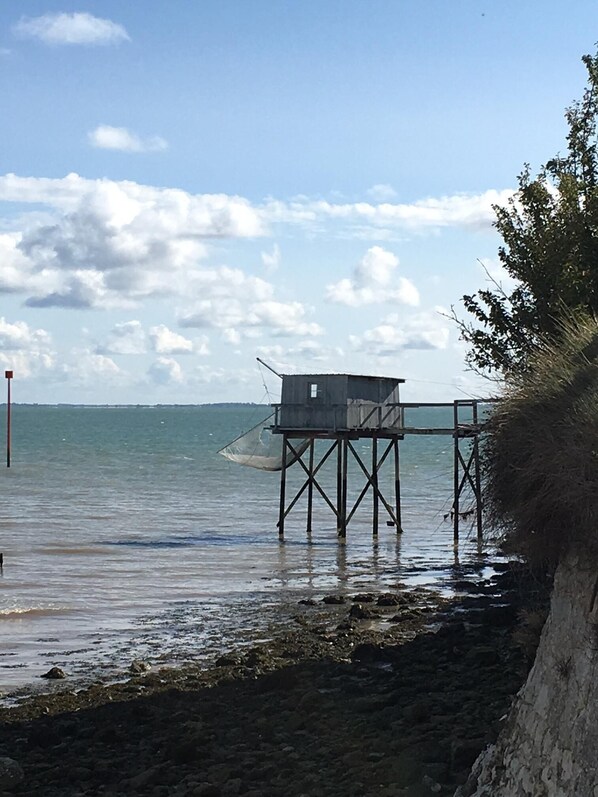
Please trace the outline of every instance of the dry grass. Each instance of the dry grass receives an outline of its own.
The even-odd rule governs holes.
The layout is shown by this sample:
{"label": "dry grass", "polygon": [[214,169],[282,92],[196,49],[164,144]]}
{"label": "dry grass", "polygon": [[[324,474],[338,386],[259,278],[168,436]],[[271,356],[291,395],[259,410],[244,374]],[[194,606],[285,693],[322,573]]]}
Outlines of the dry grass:
{"label": "dry grass", "polygon": [[598,322],[592,318],[566,322],[559,344],[546,344],[535,361],[531,372],[509,388],[505,397],[493,413],[484,447],[484,470],[486,490],[486,505],[497,527],[501,527],[512,546],[535,561],[556,562],[565,548],[574,540],[598,546]]}

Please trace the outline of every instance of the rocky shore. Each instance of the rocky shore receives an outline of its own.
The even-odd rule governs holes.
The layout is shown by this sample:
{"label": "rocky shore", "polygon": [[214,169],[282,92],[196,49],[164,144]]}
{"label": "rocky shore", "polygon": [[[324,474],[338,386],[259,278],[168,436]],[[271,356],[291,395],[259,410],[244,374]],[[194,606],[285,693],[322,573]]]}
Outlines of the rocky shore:
{"label": "rocky shore", "polygon": [[270,641],[225,654],[212,664],[156,669],[135,661],[123,682],[75,690],[64,680],[60,691],[27,699],[17,706],[0,709],[0,792],[33,797],[82,797],[86,795],[168,797],[182,796],[207,797],[419,797],[451,795],[465,779],[477,754],[494,739],[513,696],[525,679],[533,651],[534,633],[527,633],[520,617],[541,616],[546,593],[519,563],[503,563],[491,579],[455,582],[460,597],[448,600],[426,590],[344,596],[328,595],[298,603],[292,625],[278,632]]}

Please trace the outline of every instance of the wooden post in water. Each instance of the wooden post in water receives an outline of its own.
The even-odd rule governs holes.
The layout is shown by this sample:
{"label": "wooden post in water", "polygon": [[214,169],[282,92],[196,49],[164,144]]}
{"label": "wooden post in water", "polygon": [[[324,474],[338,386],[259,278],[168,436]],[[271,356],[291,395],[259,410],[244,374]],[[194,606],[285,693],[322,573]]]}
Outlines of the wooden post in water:
{"label": "wooden post in water", "polygon": [[402,526],[401,505],[400,463],[399,438],[395,437],[393,441],[395,481],[395,511],[397,522],[396,532],[399,534],[403,532]]}
{"label": "wooden post in water", "polygon": [[453,511],[453,523],[454,543],[458,545],[459,539],[459,500],[460,494],[459,463],[459,405],[456,399],[453,404],[453,418],[454,456],[454,488]]}
{"label": "wooden post in water", "polygon": [[311,535],[312,529],[313,492],[314,480],[314,454],[315,440],[312,436],[309,446],[309,475],[308,477],[309,481],[307,491],[307,533]]}
{"label": "wooden post in water", "polygon": [[482,503],[481,473],[480,468],[479,445],[478,410],[478,402],[474,400],[473,407],[473,423],[476,429],[476,433],[473,442],[474,470],[476,509],[476,514],[477,536],[479,542],[483,539],[483,526]]}
{"label": "wooden post in water", "polygon": [[13,377],[13,370],[5,370],[5,377],[7,380],[7,423],[6,442],[7,468],[10,468],[11,464],[11,381]]}
{"label": "wooden post in water", "polygon": [[347,522],[347,480],[348,458],[348,437],[344,435],[338,439],[337,485],[337,510],[338,514],[337,529],[339,538],[346,538]]}
{"label": "wooden post in water", "polygon": [[373,536],[378,536],[379,511],[379,495],[378,472],[378,449],[377,445],[378,441],[376,433],[372,438],[372,478],[373,500]]}
{"label": "wooden post in water", "polygon": [[342,534],[342,519],[341,515],[342,495],[342,441],[340,437],[336,440],[337,454],[337,498],[336,502],[337,522],[337,534],[340,538]]}
{"label": "wooden post in water", "polygon": [[342,504],[342,515],[343,537],[346,537],[347,529],[347,511],[348,489],[348,469],[349,447],[348,437],[346,435],[343,439],[343,481]]}
{"label": "wooden post in water", "polygon": [[278,527],[278,532],[280,541],[284,538],[284,526],[286,507],[285,508],[286,494],[286,474],[287,452],[287,435],[283,433],[282,452],[282,465],[281,474],[280,497],[280,503]]}

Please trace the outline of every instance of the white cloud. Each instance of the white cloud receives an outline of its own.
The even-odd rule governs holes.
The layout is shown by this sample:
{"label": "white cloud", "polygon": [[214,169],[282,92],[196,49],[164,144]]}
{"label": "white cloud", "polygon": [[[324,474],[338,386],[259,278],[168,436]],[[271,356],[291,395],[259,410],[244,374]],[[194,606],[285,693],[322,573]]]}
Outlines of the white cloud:
{"label": "white cloud", "polygon": [[397,314],[393,314],[384,319],[381,324],[367,331],[361,336],[350,336],[349,341],[355,350],[362,351],[370,355],[384,357],[396,355],[406,350],[414,349],[419,350],[427,350],[446,349],[449,339],[449,329],[445,319],[440,313],[440,309],[435,313],[421,313],[402,320]]}
{"label": "white cloud", "polygon": [[71,351],[67,360],[61,367],[62,376],[74,387],[87,388],[97,386],[98,382],[104,385],[120,385],[126,382],[128,378],[127,374],[108,356],[85,348],[76,348]]}
{"label": "white cloud", "polygon": [[203,356],[209,355],[209,342],[206,336],[200,337],[192,341],[169,329],[166,325],[162,324],[151,327],[146,334],[141,323],[137,319],[122,323],[118,323],[111,329],[106,341],[96,347],[95,353],[105,355],[115,354],[122,355],[139,355],[147,353],[150,349],[160,355],[193,353]]}
{"label": "white cloud", "polygon": [[261,251],[261,256],[262,262],[267,272],[271,273],[277,270],[280,264],[281,253],[278,244],[275,244],[270,252],[266,251]]}
{"label": "white cloud", "polygon": [[252,302],[249,289],[242,298],[238,295],[219,296],[198,301],[192,310],[179,318],[179,322],[182,327],[194,327],[203,328],[210,327],[223,329],[225,340],[236,345],[240,342],[241,334],[247,336],[258,328],[268,329],[272,335],[280,336],[323,335],[323,329],[319,324],[305,320],[306,308],[299,302],[281,302],[271,299]]}
{"label": "white cloud", "polygon": [[107,341],[96,349],[96,353],[103,354],[114,354],[133,355],[145,353],[147,349],[146,340],[146,335],[140,322],[136,320],[116,324],[110,332]]}
{"label": "white cloud", "polygon": [[151,381],[158,385],[162,385],[181,384],[184,380],[184,375],[180,365],[177,361],[171,358],[163,357],[159,357],[149,368],[147,374]]}
{"label": "white cloud", "polygon": [[123,127],[115,127],[107,125],[101,125],[88,133],[89,144],[97,148],[115,150],[127,152],[152,152],[165,150],[168,146],[167,142],[162,138],[158,136],[143,138]]}
{"label": "white cloud", "polygon": [[47,372],[55,366],[55,354],[52,350],[52,342],[51,337],[44,329],[33,329],[24,321],[8,322],[4,317],[0,317],[0,366],[3,370],[12,368],[16,379],[28,379]]}
{"label": "white cloud", "polygon": [[[433,200],[413,205],[336,205],[300,198],[289,204],[268,202],[257,207],[241,196],[191,194],[178,189],[156,188],[129,181],[89,180],[72,173],[61,179],[9,176],[0,176],[0,201],[34,205],[33,212],[4,219],[0,236],[0,293],[22,293],[27,306],[89,309],[136,308],[146,301],[173,298],[181,302],[176,315],[183,328],[218,329],[226,342],[237,347],[242,339],[271,335],[305,338],[321,335],[324,329],[312,318],[312,309],[298,301],[280,300],[270,282],[224,265],[205,265],[213,238],[246,238],[268,234],[266,221],[286,221],[301,226],[314,220],[325,229],[338,222],[350,227],[381,218],[389,228],[409,218],[408,207],[417,215],[424,205],[434,205]],[[370,248],[350,277],[328,287],[328,299],[354,307],[391,301],[414,306],[419,301],[416,287],[406,278],[397,276],[398,261],[395,255],[379,246]],[[439,200],[434,211],[435,224],[467,223],[488,204],[492,191],[482,197]],[[138,337],[112,334],[96,354],[141,351],[144,343],[141,330]],[[201,355],[209,351],[205,337],[191,340],[194,352]],[[275,244],[262,261],[273,266],[281,254]],[[161,342],[165,350],[156,352],[166,356],[174,352]],[[176,354],[190,344],[177,342]]]}
{"label": "white cloud", "polygon": [[290,202],[271,200],[264,207],[265,217],[272,222],[312,226],[322,223],[327,220],[345,224],[351,229],[357,224],[360,232],[364,223],[376,229],[380,228],[386,232],[391,229],[399,229],[415,232],[429,231],[446,227],[460,227],[489,228],[495,219],[493,204],[505,205],[514,192],[510,190],[497,191],[493,189],[477,195],[465,194],[423,199],[409,204],[384,202],[374,204],[366,202],[350,203],[333,203],[322,200],[303,199]]}
{"label": "white cloud", "polygon": [[306,360],[310,360],[322,362],[327,361],[337,361],[344,356],[343,350],[339,347],[326,346],[318,341],[308,340],[304,340],[288,350],[290,355],[300,357]]}
{"label": "white cloud", "polygon": [[[259,236],[267,233],[266,224],[280,223],[321,228],[325,225],[340,225],[352,235],[363,236],[364,225],[388,237],[400,228],[415,232],[447,226],[490,226],[494,218],[493,203],[503,204],[512,192],[489,191],[477,196],[457,196],[425,200],[411,204],[335,204],[303,198],[290,203],[271,200],[257,207],[242,197],[223,195],[193,195],[181,190],[146,186],[129,181],[87,180],[73,173],[62,179],[24,178],[9,174],[0,178],[0,200],[18,203],[37,203],[52,209],[54,218],[46,224],[32,213],[29,224],[19,230],[22,240],[16,246],[33,261],[35,269],[56,267],[60,269],[89,268],[105,271],[123,268],[127,274],[113,275],[105,289],[125,293],[128,280],[132,299],[154,295],[172,284],[172,280],[155,279],[155,272],[194,262],[205,254],[203,239],[218,237],[238,238]],[[264,254],[263,263],[272,269],[280,257],[276,247]],[[409,292],[411,286],[402,282],[403,292]]]}
{"label": "white cloud", "polygon": [[262,213],[243,197],[221,194],[192,194],[176,188],[158,188],[129,181],[115,181],[105,178],[93,180],[72,173],[63,178],[22,177],[12,174],[0,176],[0,200],[17,203],[29,203],[42,204],[66,213],[80,214],[84,209],[91,215],[97,214],[102,221],[118,228],[140,220],[149,220],[158,225],[160,232],[177,232],[189,235],[216,237],[251,237],[265,234]]}
{"label": "white cloud", "polygon": [[0,235],[0,290],[27,293],[29,306],[91,308],[132,307],[142,299],[170,295],[193,296],[193,290],[218,291],[218,281],[240,280],[236,270],[204,270],[201,266],[207,252],[206,240],[216,237],[251,237],[264,233],[260,215],[244,198],[221,195],[193,195],[180,190],[154,188],[127,181],[86,180],[74,174],[57,180],[5,176],[0,178],[0,200],[41,204],[50,208],[51,214],[25,216],[18,220],[19,228]]}
{"label": "white cloud", "polygon": [[281,335],[323,335],[323,330],[319,324],[312,322],[305,321],[304,317],[306,313],[305,307],[298,302],[263,301],[250,306],[246,323],[250,325],[271,327],[274,334]]}
{"label": "white cloud", "polygon": [[397,193],[393,187],[387,184],[376,184],[366,191],[367,195],[376,202],[388,202],[397,197]]}
{"label": "white cloud", "polygon": [[326,297],[329,301],[354,307],[377,303],[394,302],[415,306],[419,305],[419,294],[414,284],[409,280],[403,277],[395,279],[394,274],[399,264],[398,258],[392,253],[379,246],[375,246],[370,248],[355,269],[351,278],[346,278],[328,286],[326,290]]}
{"label": "white cloud", "polygon": [[14,323],[7,322],[4,317],[0,317],[0,349],[11,351],[35,348],[47,348],[50,342],[50,336],[46,331],[41,329],[33,330],[24,321],[18,321]]}
{"label": "white cloud", "polygon": [[223,330],[222,335],[223,340],[228,343],[232,345],[239,345],[242,339],[242,337],[238,330],[232,328],[228,328]]}
{"label": "white cloud", "polygon": [[[280,373],[312,373],[316,371],[338,372],[343,370],[344,352],[340,347],[323,344],[319,340],[305,339],[288,346],[280,344],[264,345],[256,348],[255,353]],[[272,386],[276,391],[281,386],[275,381]]]}
{"label": "white cloud", "polygon": [[8,352],[0,351],[0,370],[11,369],[14,373],[15,379],[19,380],[31,379],[48,373],[55,365],[55,354],[51,352],[46,352],[33,350],[31,351],[20,351]]}
{"label": "white cloud", "polygon": [[30,282],[29,272],[30,268],[30,264],[27,258],[19,251],[18,246],[21,239],[21,233],[0,233],[0,293],[21,293]]}
{"label": "white cloud", "polygon": [[153,350],[159,354],[181,354],[192,353],[194,348],[192,341],[179,334],[174,332],[162,324],[149,329],[149,337],[152,343]]}
{"label": "white cloud", "polygon": [[106,45],[115,44],[130,40],[127,32],[123,26],[110,20],[96,17],[88,13],[82,12],[72,13],[48,13],[41,16],[32,18],[24,17],[13,27],[13,32],[18,36],[38,39],[46,44],[57,45]]}

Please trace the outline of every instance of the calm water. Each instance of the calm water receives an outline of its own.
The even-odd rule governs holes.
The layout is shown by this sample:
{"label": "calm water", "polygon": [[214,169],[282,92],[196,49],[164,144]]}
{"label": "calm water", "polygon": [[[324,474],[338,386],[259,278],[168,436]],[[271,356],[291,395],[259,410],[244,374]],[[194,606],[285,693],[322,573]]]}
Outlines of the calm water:
{"label": "calm water", "polygon": [[[109,676],[138,657],[170,663],[208,655],[231,646],[242,635],[267,636],[269,623],[281,620],[281,604],[304,596],[412,584],[441,585],[458,564],[450,521],[442,519],[452,501],[452,441],[450,437],[412,437],[401,443],[404,535],[398,537],[382,515],[378,542],[372,540],[369,502],[350,524],[346,545],[337,544],[334,517],[323,503],[318,503],[312,540],[306,539],[304,507],[300,503],[287,520],[285,543],[279,543],[276,529],[279,475],[241,467],[216,454],[219,448],[269,413],[266,407],[133,407],[117,408],[13,406],[12,468],[1,467],[0,549],[5,555],[0,581],[0,690],[6,692],[38,682],[39,675],[55,664],[82,678],[104,672]],[[408,422],[435,426],[450,425],[451,415],[422,410]],[[459,552],[461,564],[476,558],[476,546],[465,538]],[[336,483],[333,465],[320,473],[323,484]],[[381,486],[392,496],[392,474],[381,475]],[[355,495],[364,483],[357,475],[350,480]],[[291,485],[301,476],[296,466],[288,472]]]}

